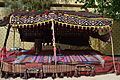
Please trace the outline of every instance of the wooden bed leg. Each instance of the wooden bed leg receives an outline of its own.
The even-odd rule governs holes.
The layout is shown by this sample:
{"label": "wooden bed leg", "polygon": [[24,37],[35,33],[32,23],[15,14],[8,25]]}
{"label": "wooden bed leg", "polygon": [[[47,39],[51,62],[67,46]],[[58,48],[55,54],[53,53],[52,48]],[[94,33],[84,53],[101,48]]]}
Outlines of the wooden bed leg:
{"label": "wooden bed leg", "polygon": [[44,74],[44,78],[46,78],[47,77],[45,72]]}
{"label": "wooden bed leg", "polygon": [[82,72],[78,71],[78,76],[81,77],[81,73]]}
{"label": "wooden bed leg", "polygon": [[27,73],[27,78],[30,78],[30,73]]}
{"label": "wooden bed leg", "polygon": [[72,72],[68,72],[67,75],[67,77],[72,77]]}
{"label": "wooden bed leg", "polygon": [[40,39],[35,39],[35,46],[34,44],[36,53],[37,55],[42,49],[42,40]]}
{"label": "wooden bed leg", "polygon": [[39,76],[42,80],[43,77],[43,73],[40,73]]}
{"label": "wooden bed leg", "polygon": [[22,78],[22,73],[20,73],[20,78]]}
{"label": "wooden bed leg", "polygon": [[70,71],[69,76],[72,77],[72,72],[71,73]]}
{"label": "wooden bed leg", "polygon": [[86,76],[90,76],[90,74],[93,74],[87,71],[86,74]]}
{"label": "wooden bed leg", "polygon": [[0,78],[2,78],[2,69],[0,67]]}
{"label": "wooden bed leg", "polygon": [[55,73],[53,73],[52,78],[55,79],[56,78]]}
{"label": "wooden bed leg", "polygon": [[5,78],[8,78],[8,72],[5,73]]}
{"label": "wooden bed leg", "polygon": [[14,74],[13,72],[13,78],[17,77],[16,76],[15,72]]}
{"label": "wooden bed leg", "polygon": [[79,71],[75,70],[74,75],[74,77],[78,77],[78,72]]}
{"label": "wooden bed leg", "polygon": [[95,71],[94,71],[90,73],[90,76],[95,76]]}
{"label": "wooden bed leg", "polygon": [[58,77],[58,74],[56,72],[55,77]]}
{"label": "wooden bed leg", "polygon": [[67,77],[69,77],[69,72],[67,72]]}
{"label": "wooden bed leg", "polygon": [[23,80],[24,79],[28,79],[27,72],[27,68],[24,72]]}
{"label": "wooden bed leg", "polygon": [[4,76],[4,74],[2,70],[0,70],[0,78],[3,78]]}
{"label": "wooden bed leg", "polygon": [[35,78],[39,77],[38,76],[38,73],[35,73]]}
{"label": "wooden bed leg", "polygon": [[116,75],[120,75],[120,63],[117,63],[117,70]]}
{"label": "wooden bed leg", "polygon": [[43,71],[41,70],[40,69],[38,73],[40,74],[38,75],[40,79],[41,78],[42,79],[44,75],[43,76]]}
{"label": "wooden bed leg", "polygon": [[90,75],[91,76],[95,76],[95,71],[94,66],[90,68],[93,70],[91,70]]}
{"label": "wooden bed leg", "polygon": [[61,78],[65,77],[64,76],[64,73],[61,72],[60,77]]}

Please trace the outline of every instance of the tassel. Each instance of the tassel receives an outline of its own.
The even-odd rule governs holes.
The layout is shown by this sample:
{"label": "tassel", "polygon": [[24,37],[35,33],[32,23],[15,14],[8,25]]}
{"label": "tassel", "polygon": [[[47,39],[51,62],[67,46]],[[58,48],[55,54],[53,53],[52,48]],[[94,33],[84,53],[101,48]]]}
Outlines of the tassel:
{"label": "tassel", "polygon": [[85,28],[82,26],[81,29],[82,30]]}
{"label": "tassel", "polygon": [[74,24],[73,26],[74,30],[76,28]]}
{"label": "tassel", "polygon": [[72,25],[70,25],[70,28],[72,28]]}
{"label": "tassel", "polygon": [[61,23],[62,25],[63,28],[65,24]]}

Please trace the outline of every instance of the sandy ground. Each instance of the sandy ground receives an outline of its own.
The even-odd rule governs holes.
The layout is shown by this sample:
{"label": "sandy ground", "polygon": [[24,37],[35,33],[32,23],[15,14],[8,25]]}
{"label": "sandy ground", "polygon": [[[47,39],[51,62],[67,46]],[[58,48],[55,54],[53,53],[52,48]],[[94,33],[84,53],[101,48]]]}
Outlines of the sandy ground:
{"label": "sandy ground", "polygon": [[[63,78],[59,78],[53,79],[56,80],[120,80],[120,75],[118,76],[115,75],[117,74],[108,74],[104,75],[99,75],[92,77],[90,77],[82,76],[78,78],[74,77],[70,78],[65,77]],[[31,78],[27,80],[53,80],[51,77],[48,78],[42,79]],[[13,78],[6,79],[1,78],[3,79],[0,78],[0,80],[24,80],[22,79],[18,77],[19,78],[11,79]]]}

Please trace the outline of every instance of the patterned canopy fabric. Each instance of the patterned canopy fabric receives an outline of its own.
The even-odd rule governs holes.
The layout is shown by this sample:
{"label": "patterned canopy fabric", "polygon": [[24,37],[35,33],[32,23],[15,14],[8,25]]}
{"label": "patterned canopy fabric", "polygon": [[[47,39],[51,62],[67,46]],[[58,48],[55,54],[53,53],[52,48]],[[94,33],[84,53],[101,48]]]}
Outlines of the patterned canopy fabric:
{"label": "patterned canopy fabric", "polygon": [[[55,33],[57,38],[60,37],[65,39],[66,35],[67,37],[67,41],[71,39],[73,37],[69,37],[68,39],[68,36],[73,36],[74,40],[77,41],[75,40],[80,41],[80,39],[78,40],[77,37],[80,37],[81,33],[81,32],[86,34],[86,30],[87,31],[87,35],[85,36],[91,36],[95,38],[98,38],[105,42],[109,40],[109,32],[111,32],[111,27],[110,27],[112,24],[112,19],[106,18],[100,15],[91,13],[89,12],[82,12],[68,11],[58,10],[60,11],[54,10],[50,10],[52,11],[47,10],[42,12],[36,11],[32,12],[28,11],[24,12],[22,11],[11,14],[9,23],[13,26],[12,27],[18,28],[21,36],[22,41],[29,41],[31,39],[33,43],[34,39],[32,38],[44,38],[44,41],[51,42],[47,40],[49,39],[47,38],[51,39],[50,34],[52,34],[50,28],[51,30],[52,22],[53,20],[55,28]],[[42,36],[46,36],[47,37],[42,37]],[[73,40],[70,41],[74,42]],[[84,41],[86,40],[84,39],[83,39]],[[64,43],[63,40],[62,42]],[[61,42],[60,40],[59,42]]]}
{"label": "patterned canopy fabric", "polygon": [[87,27],[102,28],[109,28],[112,24],[112,19],[104,18],[102,16],[88,12],[83,12],[67,11],[46,11],[42,12],[21,12],[13,13],[10,18],[10,22],[13,26],[17,26],[32,25],[37,25],[43,23],[48,22],[52,20],[54,20],[56,22],[68,25],[82,27]]}

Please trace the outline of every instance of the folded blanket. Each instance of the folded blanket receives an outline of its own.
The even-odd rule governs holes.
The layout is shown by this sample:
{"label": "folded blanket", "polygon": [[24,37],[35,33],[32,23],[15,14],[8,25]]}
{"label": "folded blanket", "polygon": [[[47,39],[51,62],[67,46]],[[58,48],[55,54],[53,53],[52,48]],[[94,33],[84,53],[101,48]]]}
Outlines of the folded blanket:
{"label": "folded blanket", "polygon": [[104,67],[105,61],[102,57],[101,55],[95,54],[96,55],[92,55],[94,56],[99,60],[102,66],[103,67]]}
{"label": "folded blanket", "polygon": [[23,56],[18,56],[14,62],[12,63],[20,63],[25,59],[26,55],[21,55]]}

